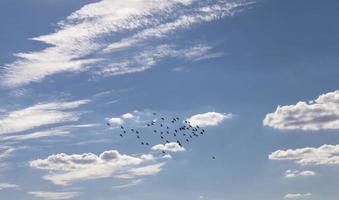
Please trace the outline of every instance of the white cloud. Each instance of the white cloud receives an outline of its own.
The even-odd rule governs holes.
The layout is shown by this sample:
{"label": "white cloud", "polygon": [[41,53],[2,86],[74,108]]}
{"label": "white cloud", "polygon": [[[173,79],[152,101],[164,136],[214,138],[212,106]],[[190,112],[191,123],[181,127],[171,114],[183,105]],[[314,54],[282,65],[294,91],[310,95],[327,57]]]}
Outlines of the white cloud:
{"label": "white cloud", "polygon": [[294,105],[278,106],[275,112],[267,114],[263,121],[263,125],[266,126],[281,129],[293,130],[297,129],[304,130],[310,130],[314,131],[326,129],[339,129],[339,91],[332,92],[320,95],[316,100],[308,102],[301,101]]}
{"label": "white cloud", "polygon": [[0,160],[8,157],[14,153],[14,152],[18,150],[17,148],[9,146],[5,146],[4,145],[0,146]]}
{"label": "white cloud", "polygon": [[111,187],[114,189],[122,189],[127,188],[138,185],[139,184],[142,182],[142,179],[135,179],[137,180],[133,180],[126,184],[119,185],[113,186]]}
{"label": "white cloud", "polygon": [[242,3],[220,1],[211,5],[207,5],[199,6],[192,11],[188,14],[181,15],[173,21],[160,24],[151,28],[147,28],[130,37],[123,39],[117,42],[111,44],[104,50],[105,52],[114,50],[128,47],[136,44],[151,38],[161,38],[166,36],[178,30],[183,29],[189,29],[192,25],[197,24],[204,22],[207,22],[219,19],[226,16],[231,16],[236,12],[238,8],[245,5]]}
{"label": "white cloud", "polygon": [[303,166],[310,165],[335,165],[339,164],[339,145],[326,145],[326,144],[317,148],[309,147],[292,150],[293,149],[284,150],[280,150],[273,152],[269,155],[269,159],[272,160],[290,160],[295,162]]}
{"label": "white cloud", "polygon": [[181,49],[177,49],[174,45],[160,45],[156,47],[148,48],[146,50],[139,52],[139,51],[134,54],[130,52],[127,59],[123,59],[118,62],[111,62],[103,67],[102,69],[96,72],[96,74],[104,77],[108,76],[119,75],[130,73],[141,72],[151,68],[157,64],[160,61],[166,58],[181,58],[190,61],[195,61],[220,57],[224,54],[218,53],[211,52],[213,47],[206,45],[198,44],[191,47]]}
{"label": "white cloud", "polygon": [[212,112],[208,112],[206,113],[194,115],[190,117],[187,119],[193,126],[197,126],[197,125],[202,127],[209,126],[215,126],[219,124],[224,120],[227,119],[231,119],[233,116],[233,114],[222,113]]}
{"label": "white cloud", "polygon": [[8,183],[1,183],[0,181],[0,190],[9,189],[18,188],[19,186],[14,184]]}
{"label": "white cloud", "polygon": [[76,112],[68,111],[68,110],[76,108],[84,104],[89,103],[89,100],[79,100],[81,101],[60,102],[42,103],[38,104],[22,109],[8,112],[4,115],[0,117],[0,134],[10,134],[18,132],[24,131],[42,126],[72,121],[76,121],[80,118],[80,114]]}
{"label": "white cloud", "polygon": [[134,115],[130,113],[126,113],[122,115],[122,118],[129,119],[135,118],[134,117]]}
{"label": "white cloud", "polygon": [[314,176],[317,174],[313,171],[307,171],[309,170],[305,171],[291,170],[286,170],[285,175],[286,178],[304,177],[310,176]]}
{"label": "white cloud", "polygon": [[111,124],[116,125],[121,125],[125,122],[124,121],[122,118],[116,117],[114,117],[110,119],[107,121]]}
{"label": "white cloud", "polygon": [[152,175],[159,173],[162,169],[163,163],[157,163],[154,157],[149,155],[133,156],[120,154],[117,150],[111,150],[110,151],[106,151],[98,155],[91,153],[78,154],[68,155],[63,153],[49,156],[48,158],[34,160],[30,162],[30,166],[34,168],[48,171],[49,173],[43,177],[45,179],[59,185],[68,185],[75,181],[97,179],[106,178],[129,179]]}
{"label": "white cloud", "polygon": [[5,141],[9,140],[16,141],[30,140],[47,137],[60,136],[64,136],[70,134],[72,129],[77,128],[89,128],[98,126],[98,124],[82,124],[78,125],[72,125],[62,126],[55,128],[54,128],[47,130],[39,131],[27,134],[10,136],[0,138],[0,140]]}
{"label": "white cloud", "polygon": [[185,151],[186,149],[175,142],[169,142],[171,143],[162,144],[158,144],[153,146],[152,149],[153,150],[163,151],[172,152],[178,152]]}
{"label": "white cloud", "polygon": [[288,193],[290,194],[286,194],[284,198],[287,199],[296,199],[308,197],[312,196],[312,194],[310,193],[300,194],[302,193]]}
{"label": "white cloud", "polygon": [[79,195],[79,193],[77,192],[55,192],[37,191],[32,191],[27,193],[36,197],[41,198],[48,200],[60,200],[71,199]]}
{"label": "white cloud", "polygon": [[[146,62],[140,67],[131,67],[131,63],[117,62],[111,51],[118,48],[139,44],[153,38],[162,38],[179,30],[191,28],[192,25],[219,19],[226,16],[231,16],[235,13],[241,10],[247,3],[232,3],[221,0],[214,1],[198,2],[191,0],[171,0],[167,1],[159,0],[126,0],[122,1],[103,0],[89,4],[74,12],[64,20],[58,23],[58,26],[54,33],[31,38],[35,40],[51,45],[41,51],[18,53],[14,55],[18,58],[13,62],[5,65],[3,74],[1,79],[3,84],[9,87],[16,87],[25,85],[34,82],[39,82],[54,74],[69,72],[81,72],[111,63],[116,63],[108,66],[114,74],[123,74],[143,71],[153,66]],[[136,32],[138,32],[134,35],[121,38],[121,35],[130,35]],[[211,54],[207,57],[219,56]],[[112,42],[113,37],[118,42]],[[124,57],[129,57],[129,53]]]}

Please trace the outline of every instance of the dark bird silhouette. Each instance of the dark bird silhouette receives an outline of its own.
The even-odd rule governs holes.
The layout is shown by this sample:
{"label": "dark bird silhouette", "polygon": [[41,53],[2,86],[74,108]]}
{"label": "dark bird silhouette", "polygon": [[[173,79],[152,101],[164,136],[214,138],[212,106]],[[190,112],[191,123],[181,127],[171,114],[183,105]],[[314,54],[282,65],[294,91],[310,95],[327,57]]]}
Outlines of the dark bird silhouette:
{"label": "dark bird silhouette", "polygon": [[134,129],[131,129],[132,132],[134,132]]}
{"label": "dark bird silhouette", "polygon": [[124,129],[123,125],[122,127],[121,125],[121,129]]}
{"label": "dark bird silhouette", "polygon": [[109,123],[107,123],[107,126],[111,126],[111,124]]}
{"label": "dark bird silhouette", "polygon": [[153,115],[157,115],[158,114],[154,112]]}
{"label": "dark bird silhouette", "polygon": [[161,135],[161,139],[164,139],[163,135],[162,137]]}
{"label": "dark bird silhouette", "polygon": [[190,142],[188,141],[190,140],[186,139],[187,142]]}
{"label": "dark bird silhouette", "polygon": [[212,159],[216,159],[215,155],[214,157],[213,155]]}
{"label": "dark bird silhouette", "polygon": [[137,138],[140,139],[140,136],[138,134]]}
{"label": "dark bird silhouette", "polygon": [[124,137],[122,136],[124,135],[120,134],[121,137]]}
{"label": "dark bird silhouette", "polygon": [[123,131],[123,133],[126,133],[126,131]]}
{"label": "dark bird silhouette", "polygon": [[165,120],[162,116],[161,120]]}
{"label": "dark bird silhouette", "polygon": [[149,144],[147,141],[146,143],[147,147]]}
{"label": "dark bird silhouette", "polygon": [[166,142],[166,143],[170,143],[167,139]]}
{"label": "dark bird silhouette", "polygon": [[139,131],[136,131],[136,134],[139,134]]}
{"label": "dark bird silhouette", "polygon": [[164,151],[161,152],[164,154],[166,154],[166,152]]}

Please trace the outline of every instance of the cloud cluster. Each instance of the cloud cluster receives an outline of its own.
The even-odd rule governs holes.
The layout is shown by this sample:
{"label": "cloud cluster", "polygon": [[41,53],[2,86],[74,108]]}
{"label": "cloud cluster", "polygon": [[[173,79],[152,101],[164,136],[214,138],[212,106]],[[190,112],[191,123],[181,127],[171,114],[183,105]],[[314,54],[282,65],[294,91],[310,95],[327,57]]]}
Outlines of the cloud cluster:
{"label": "cloud cluster", "polygon": [[304,177],[310,176],[314,176],[317,174],[313,171],[310,171],[306,170],[306,171],[290,170],[286,170],[285,175],[286,178]]}
{"label": "cloud cluster", "polygon": [[219,124],[226,119],[231,119],[233,116],[233,114],[222,113],[212,112],[209,112],[205,113],[194,115],[190,117],[187,119],[193,126],[197,126],[197,125],[202,127],[209,126],[215,126]]}
{"label": "cloud cluster", "polygon": [[263,121],[263,125],[269,127],[280,129],[293,130],[297,129],[304,130],[310,130],[314,131],[328,129],[339,129],[339,91],[335,91],[320,95],[316,100],[308,102],[301,101],[294,105],[278,106],[275,112],[267,114]]}
{"label": "cloud cluster", "polygon": [[159,144],[155,145],[150,149],[160,151],[173,152],[179,152],[186,151],[186,149],[185,148],[180,146],[178,143],[174,142],[170,142],[170,143],[163,144]]}
{"label": "cloud cluster", "polygon": [[62,200],[71,199],[79,195],[79,192],[55,192],[37,191],[31,191],[33,192],[28,192],[28,194],[32,195],[38,198],[42,198],[48,200]]}
{"label": "cloud cluster", "polygon": [[69,110],[76,108],[82,105],[91,102],[88,100],[78,100],[80,101],[59,102],[41,103],[22,109],[8,112],[4,115],[0,117],[0,135],[6,134],[10,134],[24,131],[42,126],[72,121],[76,121],[80,118],[80,113],[74,112]]}
{"label": "cloud cluster", "polygon": [[[94,69],[98,66],[103,66],[104,69],[99,70],[103,75],[105,71],[112,75],[138,72],[143,71],[154,66],[155,58],[150,57],[149,60],[142,61],[137,59],[143,56],[134,53],[133,62],[127,62],[131,54],[131,49],[122,53],[121,59],[116,52],[131,46],[141,48],[141,51],[145,47],[150,46],[148,41],[154,39],[163,38],[180,30],[188,29],[194,25],[219,19],[226,16],[231,16],[240,11],[248,4],[243,1],[235,2],[230,2],[222,0],[206,1],[200,2],[189,0],[172,0],[168,1],[158,0],[126,0],[122,1],[102,0],[101,1],[89,4],[72,13],[65,19],[59,22],[57,29],[53,33],[32,38],[34,40],[42,42],[51,46],[39,51],[18,53],[14,55],[18,58],[14,62],[5,65],[2,75],[2,83],[9,87],[16,87],[28,84],[34,82],[39,82],[51,75],[67,72],[82,72],[90,69]],[[188,48],[186,56],[196,56],[189,53]],[[214,53],[206,57],[219,56]],[[116,38],[113,42],[111,38]],[[139,48],[136,52],[141,52]]]}
{"label": "cloud cluster", "polygon": [[157,160],[151,154],[144,154],[140,156],[133,156],[120,154],[117,150],[109,150],[111,151],[106,151],[98,155],[91,153],[78,154],[68,155],[63,153],[49,156],[48,158],[34,160],[30,162],[30,167],[48,171],[49,173],[42,178],[48,180],[55,184],[62,185],[68,185],[75,181],[108,178],[130,179],[145,176],[153,175],[160,172],[164,163],[155,161]]}
{"label": "cloud cluster", "polygon": [[272,160],[291,160],[302,166],[311,165],[335,165],[339,164],[339,145],[326,145],[326,144],[317,148],[309,147],[297,149],[280,150],[273,152],[269,155],[269,159]]}
{"label": "cloud cluster", "polygon": [[312,194],[310,193],[300,194],[302,193],[288,193],[290,194],[286,194],[284,198],[287,199],[296,199],[308,197],[312,196]]}

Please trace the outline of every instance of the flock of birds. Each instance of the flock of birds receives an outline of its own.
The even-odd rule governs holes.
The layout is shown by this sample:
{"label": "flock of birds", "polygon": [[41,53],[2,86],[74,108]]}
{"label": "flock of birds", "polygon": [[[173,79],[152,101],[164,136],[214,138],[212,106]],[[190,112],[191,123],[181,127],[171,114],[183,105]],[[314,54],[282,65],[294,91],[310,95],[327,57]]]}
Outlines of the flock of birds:
{"label": "flock of birds", "polygon": [[[144,127],[149,133],[151,129],[152,134],[157,136],[164,144],[168,143],[175,142],[181,147],[183,147],[185,143],[189,143],[192,139],[200,137],[205,134],[205,129],[196,125],[192,125],[188,120],[180,121],[180,117],[168,118],[163,117],[157,118],[157,113],[153,113],[154,119],[146,124]],[[125,137],[126,134],[134,134],[137,139],[141,145],[149,146],[151,141],[146,141],[147,137],[143,133],[145,132],[134,128],[128,128],[122,125],[120,127],[121,133],[118,135],[121,137]],[[107,126],[112,126],[112,124],[107,121]],[[162,153],[164,154],[168,153],[162,149]],[[212,159],[215,159],[215,156],[212,156]]]}

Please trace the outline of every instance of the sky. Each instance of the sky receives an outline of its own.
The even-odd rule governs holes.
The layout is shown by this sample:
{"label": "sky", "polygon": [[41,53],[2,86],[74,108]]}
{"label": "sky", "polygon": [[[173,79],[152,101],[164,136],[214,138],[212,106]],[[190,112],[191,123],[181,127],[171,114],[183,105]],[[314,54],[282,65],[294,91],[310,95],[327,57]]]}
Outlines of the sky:
{"label": "sky", "polygon": [[[110,200],[159,200],[277,200],[294,199],[317,200],[336,200],[339,195],[337,187],[339,178],[339,83],[338,77],[339,27],[339,2],[308,0],[186,0],[80,0],[76,1],[58,0],[1,0],[0,8],[0,199],[33,200]],[[185,120],[207,131],[204,135],[180,146],[175,141],[165,144],[145,124],[159,116],[166,118],[179,117],[183,125]],[[151,142],[149,146],[143,145],[132,135],[121,136],[121,126],[138,129]]]}

